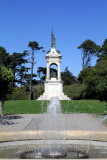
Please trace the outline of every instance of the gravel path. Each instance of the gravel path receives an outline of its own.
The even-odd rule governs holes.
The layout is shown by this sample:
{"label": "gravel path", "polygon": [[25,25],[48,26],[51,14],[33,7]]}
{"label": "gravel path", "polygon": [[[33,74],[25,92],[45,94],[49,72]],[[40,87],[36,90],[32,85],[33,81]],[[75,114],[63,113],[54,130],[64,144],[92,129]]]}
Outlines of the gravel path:
{"label": "gravel path", "polygon": [[[98,118],[94,118],[94,115],[88,114],[65,114],[61,115],[61,121],[62,119],[65,126],[66,130],[75,130],[92,131],[102,131],[107,132],[107,126],[103,125],[101,120]],[[43,114],[21,114],[17,116],[21,116],[21,118],[20,119],[16,119],[12,120],[10,120],[16,124],[10,125],[0,125],[0,132],[13,131],[31,130],[39,130],[44,116]]]}

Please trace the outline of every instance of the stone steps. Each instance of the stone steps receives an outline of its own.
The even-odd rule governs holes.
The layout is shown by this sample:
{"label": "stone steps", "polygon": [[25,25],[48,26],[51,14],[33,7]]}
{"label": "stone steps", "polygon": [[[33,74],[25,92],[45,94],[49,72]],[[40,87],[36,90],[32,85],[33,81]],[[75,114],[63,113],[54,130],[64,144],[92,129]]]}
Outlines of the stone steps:
{"label": "stone steps", "polygon": [[44,93],[44,94],[40,96],[37,100],[49,100],[53,97],[57,97],[56,96],[60,99],[58,100],[71,100],[68,96],[63,93],[57,94],[50,94],[50,97],[49,94]]}

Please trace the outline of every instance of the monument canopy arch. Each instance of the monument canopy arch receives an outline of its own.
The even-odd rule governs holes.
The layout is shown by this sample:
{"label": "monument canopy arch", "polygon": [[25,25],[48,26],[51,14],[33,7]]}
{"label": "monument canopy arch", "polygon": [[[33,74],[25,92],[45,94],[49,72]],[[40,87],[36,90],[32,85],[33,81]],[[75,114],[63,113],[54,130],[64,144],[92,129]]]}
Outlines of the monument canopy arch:
{"label": "monument canopy arch", "polygon": [[58,65],[55,63],[51,63],[50,66],[50,78],[57,78],[58,80]]}

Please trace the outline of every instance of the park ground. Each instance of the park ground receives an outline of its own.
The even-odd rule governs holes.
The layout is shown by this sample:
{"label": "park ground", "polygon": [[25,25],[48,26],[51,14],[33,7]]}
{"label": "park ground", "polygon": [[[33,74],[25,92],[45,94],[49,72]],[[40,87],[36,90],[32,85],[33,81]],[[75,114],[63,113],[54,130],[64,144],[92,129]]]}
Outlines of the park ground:
{"label": "park ground", "polygon": [[[31,100],[33,101],[25,100],[15,100],[13,101],[5,101],[3,106],[4,114],[37,114],[46,112],[46,109],[48,105],[49,101],[45,101]],[[90,113],[103,114],[107,114],[107,103],[103,101],[104,102],[102,102],[98,100],[73,100],[69,101],[61,101],[62,111],[64,113]]]}
{"label": "park ground", "polygon": [[[81,113],[77,114],[73,113],[74,114],[64,114],[61,116],[61,120],[64,124],[65,128],[63,129],[70,130],[75,130],[92,131],[102,131],[106,132],[107,130],[107,126],[102,123],[104,118],[98,117],[97,118],[95,114]],[[12,125],[0,125],[0,132],[4,132],[19,131],[27,131],[36,130],[36,131],[41,129],[40,126],[43,120],[45,115],[43,114],[19,114],[17,115],[21,118],[17,119],[10,120],[15,123]]]}
{"label": "park ground", "polygon": [[[63,116],[65,125],[67,130],[82,130],[107,131],[107,104],[106,102],[102,102],[98,100],[72,100],[70,101],[61,101],[62,111],[64,113]],[[49,102],[50,101],[40,101],[32,100],[34,101],[22,100],[17,100],[15,101],[5,101],[3,109],[4,109],[4,116],[8,116],[17,115],[21,118],[17,119],[15,119],[11,120],[15,123],[12,125],[0,125],[0,132],[11,131],[31,130],[38,130],[40,126],[43,119],[43,116],[46,111],[47,106]]]}

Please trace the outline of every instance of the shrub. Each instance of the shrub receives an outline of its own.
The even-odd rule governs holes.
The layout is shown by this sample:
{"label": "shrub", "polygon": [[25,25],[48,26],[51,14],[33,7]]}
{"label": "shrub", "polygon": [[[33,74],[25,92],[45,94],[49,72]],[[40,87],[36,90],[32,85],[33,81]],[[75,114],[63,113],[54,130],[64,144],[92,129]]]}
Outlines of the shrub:
{"label": "shrub", "polygon": [[86,86],[83,84],[74,84],[72,85],[64,86],[64,93],[69,97],[72,99],[84,99],[85,97],[85,90]]}
{"label": "shrub", "polygon": [[40,84],[41,85],[36,85],[35,88],[33,96],[33,99],[37,99],[39,96],[43,94],[44,90],[44,85]]}
{"label": "shrub", "polygon": [[27,100],[28,98],[28,93],[25,88],[26,87],[15,87],[12,93],[7,95],[7,99],[10,100]]}

